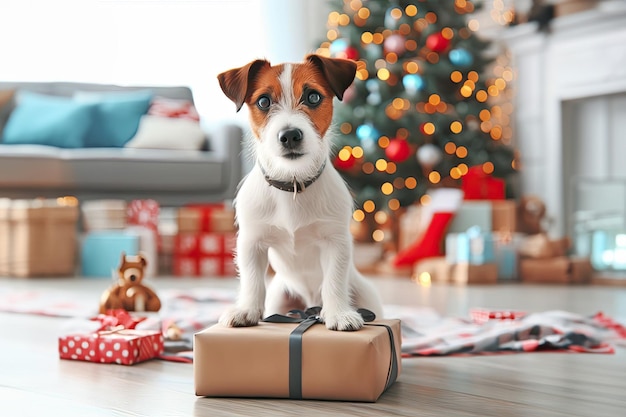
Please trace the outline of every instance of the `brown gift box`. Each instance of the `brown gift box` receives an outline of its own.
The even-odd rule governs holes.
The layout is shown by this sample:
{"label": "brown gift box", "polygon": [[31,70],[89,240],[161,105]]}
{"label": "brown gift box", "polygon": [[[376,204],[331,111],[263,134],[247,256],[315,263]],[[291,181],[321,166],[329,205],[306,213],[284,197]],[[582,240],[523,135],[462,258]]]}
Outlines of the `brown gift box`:
{"label": "brown gift box", "polygon": [[[232,328],[217,324],[194,335],[194,373],[196,396],[292,398],[375,402],[394,380],[392,373],[392,345],[387,326],[393,331],[393,338],[398,376],[401,368],[401,348],[400,319],[371,321],[358,331],[330,331],[322,324],[315,324],[302,334],[301,366],[296,354],[290,358],[290,339],[298,323],[276,323],[260,322],[258,326],[241,328]],[[290,387],[301,382],[301,397]],[[300,380],[290,375],[290,360],[292,361],[291,372],[301,375]]]}
{"label": "brown gift box", "polygon": [[544,259],[537,259],[525,258],[520,260],[520,275],[523,282],[564,284],[571,283],[589,283],[593,270],[589,258],[559,256],[554,258]]}
{"label": "brown gift box", "polygon": [[569,269],[570,263],[568,258],[564,256],[542,259],[524,258],[520,259],[519,267],[521,280],[524,282],[543,283],[569,283]]}
{"label": "brown gift box", "polygon": [[574,284],[587,284],[591,282],[593,274],[593,268],[590,259],[587,257],[575,257],[573,256],[569,258],[570,260],[570,282]]}
{"label": "brown gift box", "polygon": [[517,226],[517,203],[513,200],[491,200],[492,208],[492,231],[500,232],[515,233]]}
{"label": "brown gift box", "polygon": [[77,201],[72,196],[56,199],[12,200],[4,199],[0,202],[0,275],[24,277],[41,276],[62,276],[73,275],[76,267],[77,233],[77,226],[78,212]]}
{"label": "brown gift box", "polygon": [[178,232],[205,232],[222,233],[233,232],[236,230],[235,223],[235,213],[233,208],[218,204],[213,205],[209,205],[182,207],[178,210],[177,222],[178,228]]}
{"label": "brown gift box", "polygon": [[103,230],[119,230],[124,229],[127,225],[127,204],[125,200],[117,199],[102,199],[100,200],[92,200],[83,202],[81,206],[83,226],[86,231]]}
{"label": "brown gift box", "polygon": [[476,264],[472,264],[465,262],[459,263],[452,266],[451,281],[457,284],[496,284],[498,280],[498,267],[496,263]]}

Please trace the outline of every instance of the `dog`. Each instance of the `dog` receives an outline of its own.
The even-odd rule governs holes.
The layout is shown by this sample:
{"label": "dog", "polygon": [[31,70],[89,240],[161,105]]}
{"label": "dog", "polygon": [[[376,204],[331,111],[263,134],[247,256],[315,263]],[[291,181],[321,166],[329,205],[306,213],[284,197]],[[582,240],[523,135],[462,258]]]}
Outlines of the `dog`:
{"label": "dog", "polygon": [[[233,327],[254,326],[263,318],[275,313],[286,314],[290,307],[322,306],[320,316],[329,330],[355,331],[363,326],[363,319],[356,309],[367,308],[382,318],[382,304],[373,284],[359,273],[353,263],[353,242],[349,227],[354,202],[349,189],[330,161],[333,108],[334,96],[340,100],[355,78],[356,65],[353,61],[310,54],[301,63],[273,65],[266,60],[255,60],[242,67],[229,70],[218,75],[219,84],[225,95],[236,104],[237,112],[246,104],[248,108],[252,135],[250,142],[254,166],[241,182],[234,201],[238,232],[236,246],[236,263],[240,281],[239,293],[235,305],[221,316],[220,323]],[[270,264],[274,275],[266,286],[266,272]]]}

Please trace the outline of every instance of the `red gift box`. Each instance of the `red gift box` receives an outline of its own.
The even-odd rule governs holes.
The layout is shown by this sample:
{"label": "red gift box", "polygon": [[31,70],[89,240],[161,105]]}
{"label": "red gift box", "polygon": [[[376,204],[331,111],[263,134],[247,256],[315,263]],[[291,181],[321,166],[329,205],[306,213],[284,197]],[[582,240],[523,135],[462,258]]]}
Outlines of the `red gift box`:
{"label": "red gift box", "polygon": [[59,337],[59,354],[61,359],[80,360],[101,363],[114,363],[126,365],[130,365],[157,357],[163,353],[164,340],[161,332],[152,330],[120,329],[122,330],[103,330],[89,334],[76,334]]}
{"label": "red gift box", "polygon": [[175,239],[173,266],[173,274],[176,276],[234,276],[236,272],[233,258],[236,241],[236,233],[179,233]]}
{"label": "red gift box", "polygon": [[505,200],[505,181],[502,179],[493,177],[493,176],[484,172],[481,166],[474,166],[468,169],[468,173],[462,177],[461,187],[464,193],[464,199],[469,200]]}
{"label": "red gift box", "polygon": [[148,227],[156,233],[158,233],[158,225],[160,208],[158,202],[154,200],[149,199],[147,200],[134,200],[129,203],[127,207],[127,224],[132,225],[138,225]]}

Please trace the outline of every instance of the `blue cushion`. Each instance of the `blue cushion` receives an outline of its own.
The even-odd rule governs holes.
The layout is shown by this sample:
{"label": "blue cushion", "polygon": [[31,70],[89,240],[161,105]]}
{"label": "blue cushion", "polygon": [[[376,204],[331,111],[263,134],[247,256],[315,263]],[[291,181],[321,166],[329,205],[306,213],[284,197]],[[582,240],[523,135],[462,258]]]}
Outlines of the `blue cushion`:
{"label": "blue cushion", "polygon": [[91,124],[93,116],[93,105],[86,103],[80,103],[65,97],[50,96],[28,92],[20,92],[17,101],[17,106],[12,112],[3,131],[3,144],[33,144],[46,145],[64,148],[78,148],[84,146],[84,138]]}
{"label": "blue cushion", "polygon": [[137,132],[141,116],[147,113],[154,94],[146,90],[139,90],[130,92],[77,92],[73,98],[78,102],[95,104],[96,108],[94,115],[94,121],[87,135],[85,147],[123,147]]}

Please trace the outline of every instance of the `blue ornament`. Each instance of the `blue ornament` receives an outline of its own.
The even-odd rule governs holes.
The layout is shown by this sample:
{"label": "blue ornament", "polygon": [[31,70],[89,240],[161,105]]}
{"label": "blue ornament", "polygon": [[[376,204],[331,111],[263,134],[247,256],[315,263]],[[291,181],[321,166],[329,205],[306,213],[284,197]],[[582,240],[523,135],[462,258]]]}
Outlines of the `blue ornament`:
{"label": "blue ornament", "polygon": [[372,125],[368,124],[364,124],[357,127],[356,132],[357,137],[362,141],[365,140],[369,140],[376,139],[380,136],[378,132]]}
{"label": "blue ornament", "polygon": [[377,92],[379,92],[380,88],[380,86],[377,80],[375,79],[368,79],[365,84],[368,91],[372,93]]}
{"label": "blue ornament", "polygon": [[405,89],[409,94],[414,94],[418,91],[422,90],[424,86],[424,79],[418,74],[408,74],[403,77],[402,82]]}
{"label": "blue ornament", "polygon": [[380,104],[382,100],[380,93],[376,92],[373,92],[368,95],[366,100],[369,105],[376,106]]}
{"label": "blue ornament", "polygon": [[449,58],[452,64],[457,66],[464,67],[470,66],[474,62],[474,58],[470,52],[463,48],[459,48],[449,51]]}
{"label": "blue ornament", "polygon": [[335,56],[339,53],[343,52],[348,48],[349,44],[347,39],[337,39],[331,43],[329,50],[330,50],[331,55]]}

